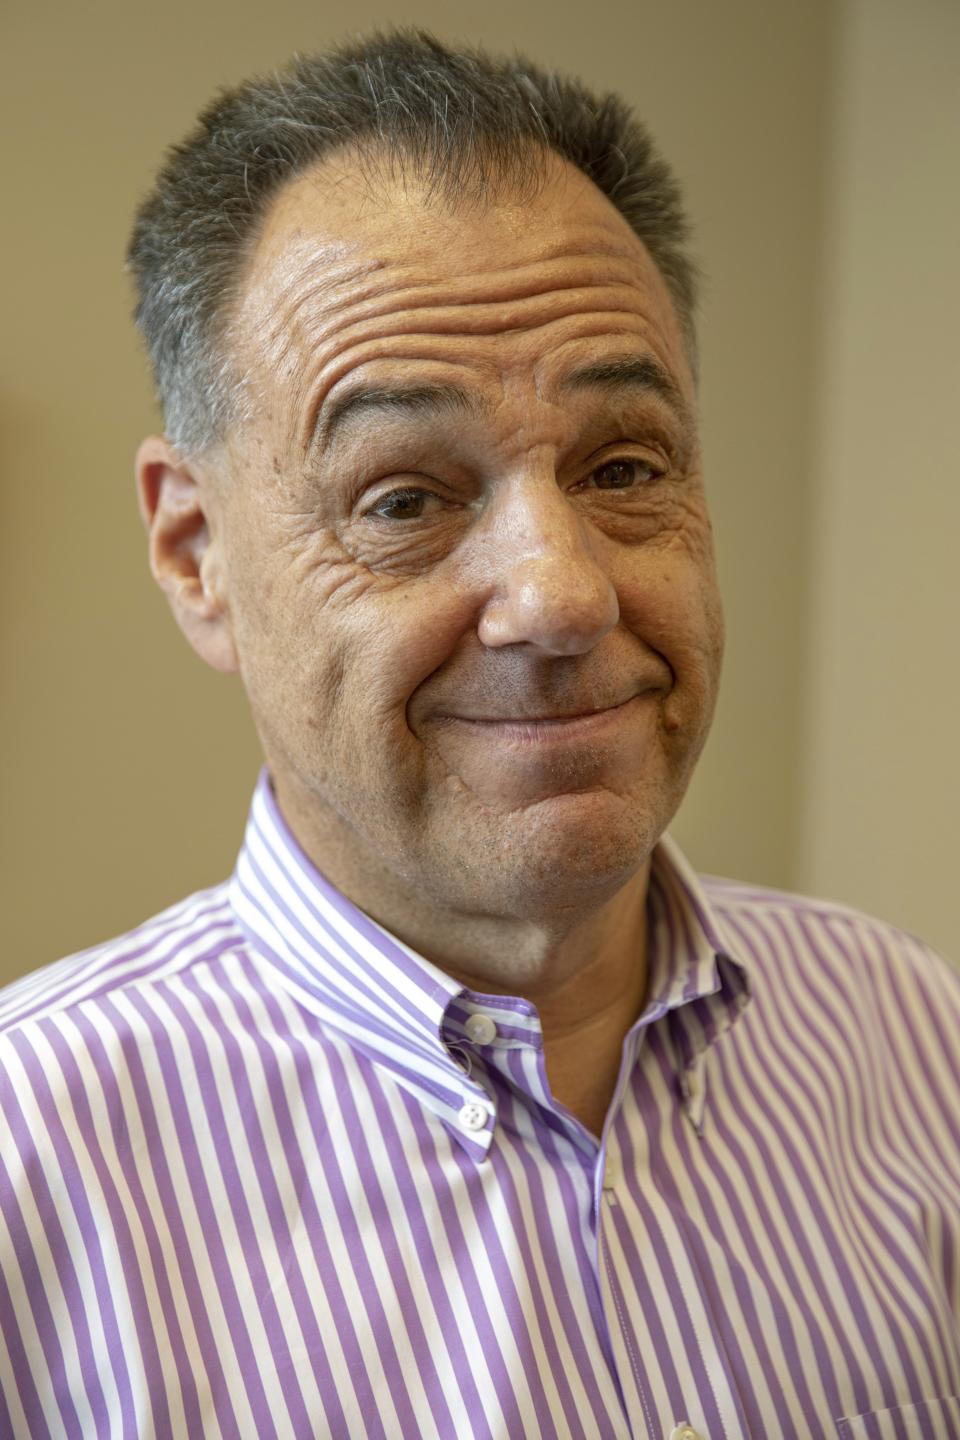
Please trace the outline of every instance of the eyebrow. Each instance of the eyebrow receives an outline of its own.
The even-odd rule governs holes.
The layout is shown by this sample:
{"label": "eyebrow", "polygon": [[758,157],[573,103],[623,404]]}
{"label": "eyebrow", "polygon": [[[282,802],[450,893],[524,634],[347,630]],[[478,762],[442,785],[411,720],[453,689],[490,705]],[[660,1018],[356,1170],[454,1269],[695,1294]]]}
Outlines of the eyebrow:
{"label": "eyebrow", "polygon": [[568,373],[560,383],[561,390],[589,388],[613,391],[629,388],[655,394],[672,409],[687,428],[692,428],[693,420],[689,405],[670,373],[653,357],[637,355],[623,357],[582,366]]}
{"label": "eyebrow", "polygon": [[454,385],[416,384],[417,385],[372,386],[355,389],[323,405],[317,418],[310,447],[326,447],[340,428],[359,416],[376,412],[413,416],[436,416],[455,413],[475,413],[487,407],[483,400]]}
{"label": "eyebrow", "polygon": [[[359,387],[320,406],[310,442],[310,448],[325,448],[340,429],[359,416],[373,413],[436,417],[445,414],[478,414],[491,408],[486,400],[456,385],[422,384]],[[581,366],[570,372],[560,382],[560,389],[642,390],[657,395],[677,414],[686,428],[692,428],[693,422],[689,407],[671,375],[658,361],[648,356],[628,356]]]}

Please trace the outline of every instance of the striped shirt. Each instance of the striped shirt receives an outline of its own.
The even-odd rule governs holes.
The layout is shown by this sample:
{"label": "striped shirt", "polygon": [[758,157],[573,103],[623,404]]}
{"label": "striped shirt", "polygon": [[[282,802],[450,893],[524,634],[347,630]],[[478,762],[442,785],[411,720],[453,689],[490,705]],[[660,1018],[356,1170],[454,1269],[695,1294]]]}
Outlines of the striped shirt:
{"label": "striped shirt", "polygon": [[183,902],[125,937],[32,973],[0,993],[0,1431],[2,1437],[237,1437],[241,1440],[393,1437],[693,1440],[960,1436],[960,975],[916,940],[847,908],[695,875],[668,837],[654,851],[648,900],[649,1001],[625,1040],[617,1086],[600,1143],[550,1096],[536,1008],[521,998],[472,993],[378,926],[318,874],[288,831],[262,776],[233,879]]}

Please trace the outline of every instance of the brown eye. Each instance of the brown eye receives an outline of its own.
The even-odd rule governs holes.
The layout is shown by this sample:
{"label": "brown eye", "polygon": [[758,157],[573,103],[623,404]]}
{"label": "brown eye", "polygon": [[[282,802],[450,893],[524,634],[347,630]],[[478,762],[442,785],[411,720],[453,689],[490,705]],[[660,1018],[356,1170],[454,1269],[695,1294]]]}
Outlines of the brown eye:
{"label": "brown eye", "polygon": [[607,490],[620,489],[627,489],[648,483],[657,478],[660,472],[646,462],[635,460],[618,460],[607,463],[595,470],[590,477],[595,488]]}
{"label": "brown eye", "polygon": [[408,488],[394,491],[383,496],[366,514],[389,520],[406,520],[420,518],[423,514],[427,500],[431,498],[428,492],[420,489]]}

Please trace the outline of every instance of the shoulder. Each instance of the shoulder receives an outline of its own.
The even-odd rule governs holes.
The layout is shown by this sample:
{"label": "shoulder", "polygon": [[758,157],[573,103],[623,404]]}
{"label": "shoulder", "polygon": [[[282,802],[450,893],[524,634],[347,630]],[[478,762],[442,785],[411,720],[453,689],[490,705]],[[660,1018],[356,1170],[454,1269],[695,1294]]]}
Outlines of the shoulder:
{"label": "shoulder", "polygon": [[719,917],[735,954],[741,955],[749,968],[763,977],[832,988],[838,1000],[846,999],[854,1010],[884,1001],[901,1008],[910,999],[931,1016],[937,1013],[960,1024],[960,969],[919,937],[883,919],[838,902],[707,875],[699,877],[714,913]]}
{"label": "shoulder", "polygon": [[[173,1018],[181,999],[227,969],[246,946],[230,906],[226,884],[190,896],[122,936],[41,967],[0,991],[0,1147],[10,1201],[29,1208],[35,1201],[56,1217],[57,1196],[110,1195],[104,1176],[138,1175],[164,1124],[170,1132],[172,1103],[182,1119],[198,1084],[190,1049]],[[191,1014],[203,1015],[203,997],[192,1002]]]}
{"label": "shoulder", "polygon": [[121,936],[40,967],[0,989],[0,1038],[25,1024],[58,1014],[130,986],[142,986],[178,973],[244,942],[229,902],[227,883],[191,895]]}

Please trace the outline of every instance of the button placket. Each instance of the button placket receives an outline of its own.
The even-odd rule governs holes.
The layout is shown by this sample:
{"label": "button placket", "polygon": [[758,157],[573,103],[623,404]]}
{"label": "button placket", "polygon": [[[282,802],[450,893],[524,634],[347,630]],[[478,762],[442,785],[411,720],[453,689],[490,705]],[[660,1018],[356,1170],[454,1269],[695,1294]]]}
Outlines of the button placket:
{"label": "button placket", "polygon": [[615,1154],[607,1153],[604,1159],[604,1165],[602,1187],[603,1197],[612,1205],[617,1205],[616,1188],[622,1176],[621,1167]]}
{"label": "button placket", "polygon": [[703,1122],[706,1094],[706,1055],[702,1052],[684,1072],[681,1083],[683,1092],[685,1114],[699,1137],[703,1138]]}

